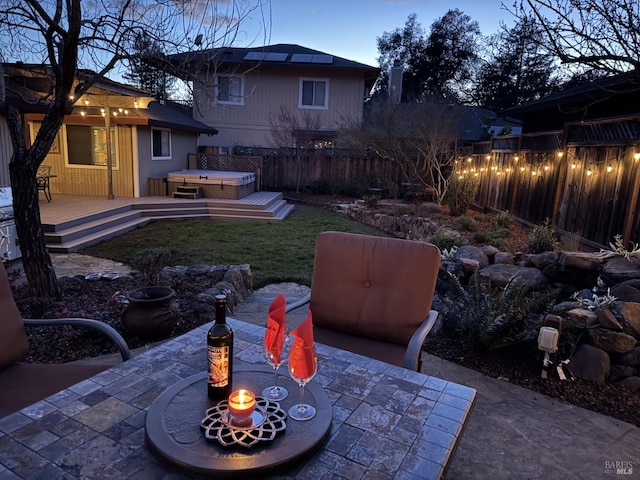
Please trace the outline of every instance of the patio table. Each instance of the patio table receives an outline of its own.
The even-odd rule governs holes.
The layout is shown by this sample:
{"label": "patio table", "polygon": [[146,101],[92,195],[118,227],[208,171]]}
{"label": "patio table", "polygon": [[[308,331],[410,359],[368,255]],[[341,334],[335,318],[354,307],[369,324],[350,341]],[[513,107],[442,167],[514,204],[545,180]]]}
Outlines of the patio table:
{"label": "patio table", "polygon": [[[161,395],[187,379],[201,374],[206,364],[206,333],[210,325],[204,325],[20,411],[0,419],[0,478],[164,478],[192,478],[188,466],[171,465],[153,451],[144,438],[147,413]],[[317,344],[318,373],[311,383],[325,394],[331,409],[331,430],[315,452],[275,472],[278,478],[416,478],[437,479],[443,476],[475,398],[474,389],[324,345]],[[234,368],[248,370],[259,369],[265,366],[261,347],[265,328],[233,319],[227,319],[235,334]],[[289,395],[298,395],[293,388]]]}

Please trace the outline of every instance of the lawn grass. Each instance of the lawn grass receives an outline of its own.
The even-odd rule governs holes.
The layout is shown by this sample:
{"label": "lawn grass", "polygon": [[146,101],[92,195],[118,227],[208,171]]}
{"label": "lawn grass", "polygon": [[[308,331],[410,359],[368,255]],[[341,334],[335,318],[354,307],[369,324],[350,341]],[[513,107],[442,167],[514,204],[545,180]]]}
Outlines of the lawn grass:
{"label": "lawn grass", "polygon": [[249,263],[253,276],[255,289],[271,283],[292,282],[310,286],[313,266],[316,235],[321,232],[330,230],[386,236],[385,234],[350,219],[343,213],[305,206],[298,206],[284,221],[272,222],[241,220],[199,219],[154,222],[133,231],[84,249],[79,253],[118,261],[129,265],[136,252],[144,248],[166,246],[172,251],[172,265],[210,264],[220,265]]}

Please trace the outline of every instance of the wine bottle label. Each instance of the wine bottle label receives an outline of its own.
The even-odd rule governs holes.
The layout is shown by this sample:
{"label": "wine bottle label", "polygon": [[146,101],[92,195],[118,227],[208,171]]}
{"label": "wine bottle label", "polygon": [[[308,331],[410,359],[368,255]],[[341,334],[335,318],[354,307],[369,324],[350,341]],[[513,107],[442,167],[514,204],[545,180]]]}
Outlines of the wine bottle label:
{"label": "wine bottle label", "polygon": [[224,387],[228,385],[229,381],[229,346],[208,346],[208,382],[211,387]]}

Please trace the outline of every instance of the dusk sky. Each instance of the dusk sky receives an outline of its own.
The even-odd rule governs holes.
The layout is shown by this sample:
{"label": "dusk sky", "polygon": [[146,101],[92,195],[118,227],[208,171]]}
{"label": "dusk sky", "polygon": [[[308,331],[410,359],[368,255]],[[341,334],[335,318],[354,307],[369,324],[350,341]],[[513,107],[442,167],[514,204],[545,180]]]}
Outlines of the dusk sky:
{"label": "dusk sky", "polygon": [[[511,27],[514,20],[511,14],[502,8],[502,0],[271,0],[272,27],[270,39],[254,32],[245,34],[238,39],[237,46],[254,46],[266,44],[287,43],[297,44],[377,67],[378,53],[376,39],[386,31],[391,31],[403,26],[411,13],[417,13],[417,20],[428,33],[434,20],[443,16],[448,10],[457,8],[479,22],[482,35],[488,35],[498,32],[501,20]],[[249,31],[252,22],[247,22],[246,26]],[[511,6],[512,2],[507,0],[506,5]],[[266,9],[265,16],[270,13]],[[259,16],[255,13],[254,20]]]}

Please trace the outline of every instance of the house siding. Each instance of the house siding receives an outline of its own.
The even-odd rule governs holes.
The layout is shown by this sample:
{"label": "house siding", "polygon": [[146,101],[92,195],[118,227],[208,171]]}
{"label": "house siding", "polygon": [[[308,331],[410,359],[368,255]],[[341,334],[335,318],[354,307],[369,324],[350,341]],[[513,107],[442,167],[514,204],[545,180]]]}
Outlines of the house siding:
{"label": "house siding", "polygon": [[[274,146],[271,133],[274,121],[283,107],[300,115],[310,113],[314,120],[313,125],[305,125],[301,122],[300,128],[337,129],[344,119],[362,119],[365,84],[362,72],[294,68],[278,69],[263,67],[245,76],[244,96],[244,105],[214,104],[214,80],[210,80],[204,90],[197,81],[194,97],[199,100],[194,110],[196,119],[219,130],[215,137],[201,135],[200,144],[204,145],[225,147],[242,146]],[[298,108],[299,80],[304,77],[329,80],[329,101],[327,110]]]}
{"label": "house siding", "polygon": [[[57,177],[51,179],[50,186],[52,194],[60,193],[78,195],[107,196],[109,192],[108,169],[104,166],[91,167],[70,165],[66,163],[67,150],[64,138],[66,134],[66,123],[59,131],[54,144],[58,145],[57,153],[49,153],[43,163],[51,166],[51,173]],[[132,130],[130,126],[117,125],[116,143],[117,153],[117,166],[112,170],[113,176],[113,192],[115,196],[124,197],[133,197],[133,191]],[[37,130],[39,123],[35,122],[33,127]]]}
{"label": "house siding", "polygon": [[188,154],[195,154],[198,138],[198,134],[193,132],[189,132],[171,129],[171,159],[166,159],[158,160],[152,159],[151,142],[151,127],[138,127],[138,164],[140,184],[140,196],[149,196],[149,178],[166,178],[169,172],[188,168]]}

